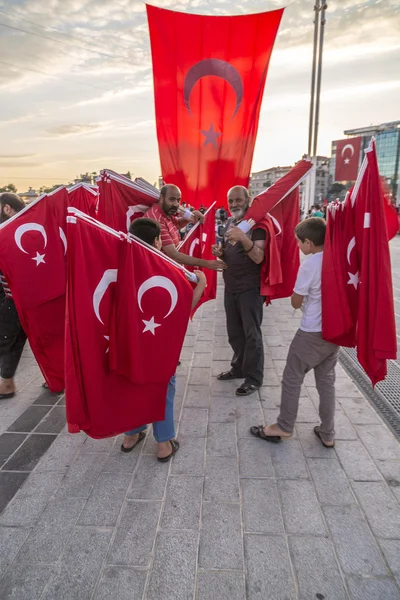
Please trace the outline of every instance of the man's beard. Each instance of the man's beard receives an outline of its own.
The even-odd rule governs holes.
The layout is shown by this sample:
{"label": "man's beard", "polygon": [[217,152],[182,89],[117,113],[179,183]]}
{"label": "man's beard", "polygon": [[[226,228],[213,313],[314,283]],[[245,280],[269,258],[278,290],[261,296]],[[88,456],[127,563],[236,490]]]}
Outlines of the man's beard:
{"label": "man's beard", "polygon": [[168,207],[166,203],[167,202],[163,202],[162,207],[163,210],[165,214],[166,214],[169,216],[174,216],[176,215],[178,211],[178,207]]}
{"label": "man's beard", "polygon": [[237,222],[243,219],[243,218],[247,211],[249,207],[249,205],[246,205],[245,207],[238,209],[234,211],[231,211],[231,213],[236,223]]}

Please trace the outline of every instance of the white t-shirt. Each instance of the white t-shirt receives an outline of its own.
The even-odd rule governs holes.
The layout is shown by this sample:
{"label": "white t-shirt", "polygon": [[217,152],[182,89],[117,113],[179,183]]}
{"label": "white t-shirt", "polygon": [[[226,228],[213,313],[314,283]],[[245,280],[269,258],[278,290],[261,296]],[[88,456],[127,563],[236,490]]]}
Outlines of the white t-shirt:
{"label": "white t-shirt", "polygon": [[297,278],[294,289],[294,292],[305,297],[302,309],[303,314],[300,326],[301,330],[307,332],[318,332],[322,331],[321,287],[321,277],[323,252],[319,252],[308,257],[301,265],[299,269]]}

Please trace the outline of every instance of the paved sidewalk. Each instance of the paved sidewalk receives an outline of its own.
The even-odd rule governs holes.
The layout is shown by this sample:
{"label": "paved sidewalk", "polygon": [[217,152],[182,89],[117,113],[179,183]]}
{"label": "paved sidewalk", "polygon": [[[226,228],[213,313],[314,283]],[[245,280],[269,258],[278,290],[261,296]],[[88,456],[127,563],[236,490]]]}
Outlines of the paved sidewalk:
{"label": "paved sidewalk", "polygon": [[323,449],[311,429],[318,423],[316,391],[312,374],[306,378],[295,437],[276,446],[249,436],[250,425],[275,421],[287,348],[299,323],[286,299],[266,309],[263,327],[266,353],[265,384],[259,394],[237,399],[234,394],[235,382],[218,382],[215,375],[228,367],[231,354],[226,335],[222,296],[218,300],[203,307],[188,330],[177,379],[176,417],[179,422],[180,453],[167,465],[156,463],[154,441],[150,434],[143,445],[129,455],[120,453],[121,438],[96,441],[81,435],[68,435],[63,428],[63,399],[40,389],[41,378],[31,356],[26,352],[19,379],[26,386],[17,398],[0,404],[1,431],[9,430],[0,437],[0,498],[6,506],[0,517],[0,600],[142,600],[400,600],[400,445],[340,366],[337,370],[337,439],[335,451]]}

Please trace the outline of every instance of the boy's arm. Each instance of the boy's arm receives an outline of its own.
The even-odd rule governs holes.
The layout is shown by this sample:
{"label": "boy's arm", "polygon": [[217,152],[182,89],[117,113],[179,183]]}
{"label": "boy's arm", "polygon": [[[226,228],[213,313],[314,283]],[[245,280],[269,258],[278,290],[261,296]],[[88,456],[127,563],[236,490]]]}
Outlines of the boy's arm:
{"label": "boy's arm", "polygon": [[291,297],[291,304],[294,309],[300,309],[302,305],[304,300],[304,296],[296,293],[294,292]]}
{"label": "boy's arm", "polygon": [[192,307],[191,305],[192,310],[193,310],[200,300],[203,293],[207,285],[207,281],[205,276],[203,272],[201,271],[195,270],[194,272],[196,275],[199,281],[195,289],[194,290],[193,294]]}

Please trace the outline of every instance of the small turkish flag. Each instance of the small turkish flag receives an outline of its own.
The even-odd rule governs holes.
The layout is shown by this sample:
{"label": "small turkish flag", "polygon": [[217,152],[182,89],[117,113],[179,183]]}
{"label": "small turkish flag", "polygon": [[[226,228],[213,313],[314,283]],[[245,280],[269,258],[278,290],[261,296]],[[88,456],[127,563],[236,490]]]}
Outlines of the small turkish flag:
{"label": "small turkish flag", "polygon": [[343,140],[337,141],[336,146],[336,160],[335,181],[355,181],[357,177],[358,171],[361,147],[362,136],[354,138],[350,138]]}

